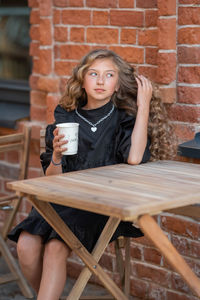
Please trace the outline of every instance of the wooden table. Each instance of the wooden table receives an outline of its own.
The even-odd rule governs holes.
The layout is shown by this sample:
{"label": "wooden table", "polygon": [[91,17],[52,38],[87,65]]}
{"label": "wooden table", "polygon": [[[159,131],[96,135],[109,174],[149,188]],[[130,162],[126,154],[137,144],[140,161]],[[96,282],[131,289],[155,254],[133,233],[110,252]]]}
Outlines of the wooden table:
{"label": "wooden table", "polygon": [[[159,161],[133,166],[122,164],[91,169],[80,171],[13,182],[8,183],[8,187],[23,195],[27,195],[28,199],[48,222],[58,233],[69,246],[82,260],[86,265],[67,299],[72,300],[79,299],[81,293],[92,273],[96,275],[115,298],[119,300],[127,300],[127,297],[104,271],[100,266],[98,262],[116,228],[121,220],[137,222],[144,233],[161,252],[176,271],[180,274],[197,296],[200,296],[200,281],[192,271],[177,251],[157,224],[152,216],[166,210],[200,202],[200,166],[197,164],[193,164],[171,161]],[[108,221],[92,253],[88,252],[61,219],[49,203],[50,202],[60,204],[90,211],[109,216]]]}

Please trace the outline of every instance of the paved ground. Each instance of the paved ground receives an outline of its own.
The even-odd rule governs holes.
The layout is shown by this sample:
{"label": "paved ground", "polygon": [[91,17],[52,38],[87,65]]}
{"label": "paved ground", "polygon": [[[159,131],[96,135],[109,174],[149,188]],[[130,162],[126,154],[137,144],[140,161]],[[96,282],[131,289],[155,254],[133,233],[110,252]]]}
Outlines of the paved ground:
{"label": "paved ground", "polygon": [[[18,286],[15,282],[11,282],[13,283],[1,284],[0,287],[0,300],[25,300],[28,298],[23,297],[20,290]],[[95,285],[89,284],[88,284],[84,292],[84,294],[91,295],[104,295],[108,294],[104,288]],[[9,271],[1,256],[0,259],[0,275],[5,274]],[[67,295],[73,285],[74,281],[73,279],[68,279],[67,282],[63,295]],[[138,300],[136,298],[130,297],[130,299],[134,300]],[[35,297],[34,300],[36,299]]]}

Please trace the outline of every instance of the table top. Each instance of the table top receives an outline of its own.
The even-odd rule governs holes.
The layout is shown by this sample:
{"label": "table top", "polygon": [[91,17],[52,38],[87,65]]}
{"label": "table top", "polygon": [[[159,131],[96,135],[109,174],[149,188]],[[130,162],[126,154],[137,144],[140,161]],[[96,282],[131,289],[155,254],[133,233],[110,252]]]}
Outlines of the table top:
{"label": "table top", "polygon": [[136,166],[125,164],[120,164],[72,172],[58,175],[46,176],[31,179],[9,182],[7,185],[10,189],[27,194],[36,196],[41,200],[78,208],[102,214],[119,218],[125,221],[134,220],[139,216],[148,213],[152,215],[164,210],[196,203],[200,203],[200,165],[173,161],[159,161],[155,162],[150,162]]}

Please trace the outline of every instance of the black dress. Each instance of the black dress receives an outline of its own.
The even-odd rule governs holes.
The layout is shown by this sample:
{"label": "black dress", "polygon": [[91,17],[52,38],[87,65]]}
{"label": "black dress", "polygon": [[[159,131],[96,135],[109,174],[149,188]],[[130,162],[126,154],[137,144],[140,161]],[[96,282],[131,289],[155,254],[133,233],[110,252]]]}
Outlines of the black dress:
{"label": "black dress", "polygon": [[[91,126],[77,115],[75,111],[68,112],[58,105],[55,110],[55,123],[47,126],[46,133],[46,152],[41,154],[41,164],[45,172],[50,163],[53,149],[52,143],[53,137],[53,132],[56,124],[66,122],[75,122],[79,123],[79,139],[78,154],[74,155],[62,156],[62,171],[66,172],[85,169],[114,164],[127,162],[131,141],[131,135],[135,122],[135,118],[125,113],[125,111],[115,108],[111,115],[99,124],[96,132],[91,131]],[[92,250],[108,218],[102,215],[60,205],[52,204],[60,216],[88,250]],[[40,215],[33,207],[28,217],[14,228],[7,237],[12,240],[17,242],[20,234],[23,230],[28,231],[29,233],[42,236],[44,243],[53,238],[61,239],[59,236],[51,227]],[[93,124],[109,113],[113,105],[111,101],[105,105],[99,108],[91,110],[84,110],[79,107],[78,112]],[[143,235],[139,228],[133,227],[131,222],[120,222],[118,227],[111,240],[112,241],[121,235],[131,237],[139,237]],[[150,157],[149,144],[149,140],[143,158],[142,162],[148,161]]]}

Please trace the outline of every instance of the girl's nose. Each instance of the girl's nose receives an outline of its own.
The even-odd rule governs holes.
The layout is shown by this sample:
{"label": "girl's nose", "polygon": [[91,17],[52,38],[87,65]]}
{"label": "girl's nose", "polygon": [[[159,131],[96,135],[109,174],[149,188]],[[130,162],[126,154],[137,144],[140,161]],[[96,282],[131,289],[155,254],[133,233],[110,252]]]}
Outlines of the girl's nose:
{"label": "girl's nose", "polygon": [[97,80],[98,85],[99,84],[103,84],[104,82],[104,75],[98,75]]}

